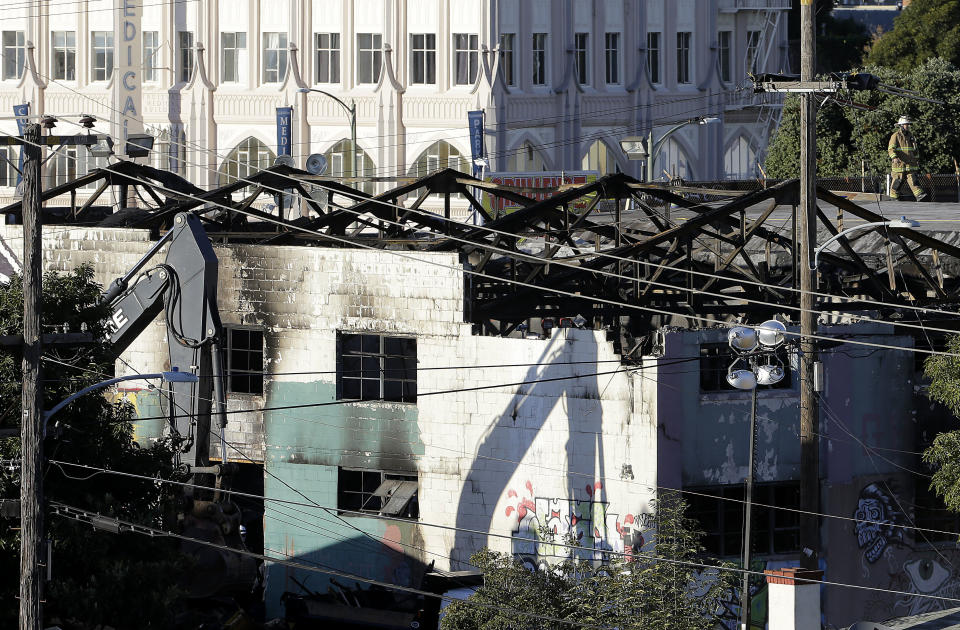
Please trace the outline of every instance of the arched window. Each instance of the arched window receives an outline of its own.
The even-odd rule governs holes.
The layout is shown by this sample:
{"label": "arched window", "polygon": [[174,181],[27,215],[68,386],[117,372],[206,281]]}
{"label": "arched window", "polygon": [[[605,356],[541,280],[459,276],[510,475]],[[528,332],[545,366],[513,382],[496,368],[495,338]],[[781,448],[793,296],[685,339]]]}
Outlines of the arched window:
{"label": "arched window", "polygon": [[229,184],[252,175],[271,166],[276,156],[264,143],[253,137],[248,137],[233,149],[219,169],[219,181],[221,186]]}
{"label": "arched window", "polygon": [[724,158],[724,171],[727,178],[738,179],[752,179],[758,174],[757,159],[756,152],[746,137],[740,136],[729,148],[725,153]]}
{"label": "arched window", "polygon": [[[342,139],[324,153],[327,160],[329,177],[346,178],[354,176],[351,162],[354,156],[351,150],[351,139]],[[377,174],[374,162],[364,150],[358,146],[356,156],[357,176],[364,179],[356,184],[349,184],[355,188],[371,195],[375,194],[375,182],[368,180]]]}
{"label": "arched window", "polygon": [[526,172],[543,171],[547,170],[545,161],[540,153],[534,147],[530,142],[525,141],[514,151],[510,155],[508,161],[508,171],[515,172]]}
{"label": "arched window", "polygon": [[669,178],[678,178],[689,179],[693,177],[693,172],[687,156],[681,145],[671,138],[666,141],[656,158],[653,171],[653,176],[652,181],[664,179],[669,175]]}
{"label": "arched window", "polygon": [[614,154],[604,142],[597,140],[590,147],[582,159],[582,170],[597,171],[601,176],[612,173],[620,172],[621,170]]}
{"label": "arched window", "polygon": [[411,177],[420,178],[445,168],[449,168],[470,174],[469,163],[456,148],[442,140],[434,143],[421,153],[410,169],[409,173]]}

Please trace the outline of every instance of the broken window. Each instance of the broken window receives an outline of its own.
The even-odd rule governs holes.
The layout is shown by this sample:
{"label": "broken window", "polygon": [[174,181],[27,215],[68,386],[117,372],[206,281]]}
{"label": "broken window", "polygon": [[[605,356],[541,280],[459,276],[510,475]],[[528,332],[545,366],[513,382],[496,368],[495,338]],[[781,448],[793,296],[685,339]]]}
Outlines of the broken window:
{"label": "broken window", "polygon": [[264,377],[263,364],[263,332],[259,330],[242,328],[227,328],[228,341],[227,346],[227,372],[228,392],[263,395],[263,381]]}
{"label": "broken window", "polygon": [[378,400],[415,403],[417,394],[416,381],[417,373],[416,340],[412,338],[390,337],[373,334],[361,334],[339,333],[338,338],[338,400]]}
{"label": "broken window", "polygon": [[[742,554],[744,503],[744,484],[685,488],[684,498],[689,507],[688,515],[697,521],[705,534],[702,540],[706,553],[720,557],[738,556]],[[761,554],[785,554],[799,551],[799,512],[793,510],[800,509],[799,481],[754,484],[751,525],[752,533],[752,551]],[[787,509],[776,509],[764,506],[774,506]]]}
{"label": "broken window", "polygon": [[394,474],[376,470],[352,469],[340,467],[338,471],[338,510],[355,511],[414,519],[419,518],[418,495],[418,481],[415,475]]}

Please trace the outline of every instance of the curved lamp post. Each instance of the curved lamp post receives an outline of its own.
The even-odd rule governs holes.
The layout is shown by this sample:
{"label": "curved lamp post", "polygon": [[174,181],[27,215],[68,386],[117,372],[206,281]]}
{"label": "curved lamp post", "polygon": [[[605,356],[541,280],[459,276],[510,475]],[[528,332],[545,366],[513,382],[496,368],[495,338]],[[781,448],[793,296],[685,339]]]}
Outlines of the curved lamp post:
{"label": "curved lamp post", "polygon": [[53,415],[75,400],[91,392],[108,387],[117,383],[130,380],[161,379],[165,382],[197,382],[200,378],[195,374],[188,372],[181,372],[175,367],[171,370],[157,373],[129,375],[110,379],[91,385],[73,394],[45,412],[44,417],[44,436],[46,436],[48,422]]}
{"label": "curved lamp post", "polygon": [[884,221],[870,222],[854,226],[844,230],[835,235],[819,246],[815,249],[813,262],[810,268],[815,271],[818,265],[818,257],[821,251],[825,249],[828,245],[849,233],[862,229],[866,229],[884,226],[890,228],[916,228],[920,226],[919,222],[902,216],[898,219]]}
{"label": "curved lamp post", "polygon": [[357,160],[356,125],[356,102],[353,100],[349,106],[340,98],[326,91],[314,88],[303,87],[296,90],[300,93],[306,94],[313,92],[322,94],[332,99],[340,105],[348,116],[350,125],[351,137],[351,177],[355,179],[358,175]]}
{"label": "curved lamp post", "polygon": [[722,121],[717,117],[705,117],[701,116],[683,121],[666,131],[655,143],[652,128],[646,138],[639,136],[627,136],[620,141],[621,148],[629,160],[646,160],[645,177],[645,182],[650,182],[654,180],[654,164],[668,137],[680,129],[688,125],[695,124],[704,125],[717,124]]}

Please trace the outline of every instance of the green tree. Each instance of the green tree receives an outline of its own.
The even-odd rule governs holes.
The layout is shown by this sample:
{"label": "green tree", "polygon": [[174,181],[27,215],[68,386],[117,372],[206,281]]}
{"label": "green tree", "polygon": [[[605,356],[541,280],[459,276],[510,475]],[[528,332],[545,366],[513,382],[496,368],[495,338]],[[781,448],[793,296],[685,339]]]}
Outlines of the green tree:
{"label": "green tree", "polygon": [[[905,75],[889,68],[871,67],[863,71],[876,75],[883,84],[915,91],[919,97],[944,101],[943,105],[875,91],[852,92],[850,97],[859,107],[844,106],[830,100],[819,109],[817,119],[818,176],[859,176],[863,167],[870,173],[889,173],[890,163],[886,148],[898,116],[909,115],[914,119],[913,132],[919,146],[922,172],[931,173],[954,172],[954,158],[960,159],[960,116],[956,115],[960,107],[960,71],[952,64],[941,59],[932,59]],[[766,175],[773,178],[799,177],[799,97],[790,97],[786,100],[781,124],[771,141],[765,164]]]}
{"label": "green tree", "polygon": [[630,630],[705,630],[715,625],[720,601],[732,586],[732,574],[727,571],[702,571],[696,566],[703,548],[700,543],[701,534],[685,514],[686,506],[677,494],[664,494],[655,506],[654,531],[645,532],[654,540],[633,558],[614,557],[609,564],[597,566],[588,561],[568,559],[544,569],[532,571],[513,555],[482,550],[470,560],[484,572],[484,584],[467,599],[449,605],[440,630],[496,630],[512,628],[556,628],[559,624],[544,618]]}
{"label": "green tree", "polygon": [[889,67],[906,74],[933,58],[939,57],[960,66],[960,0],[913,0],[894,21],[894,29],[882,35],[872,46],[867,58],[869,64]]}
{"label": "green tree", "polygon": [[[131,534],[113,535],[70,520],[47,514],[47,535],[53,542],[52,580],[45,588],[45,613],[48,620],[56,619],[73,628],[92,628],[102,624],[120,628],[173,628],[174,601],[180,592],[176,582],[185,565],[174,542]],[[98,342],[71,347],[46,349],[43,370],[44,399],[48,407],[84,387],[110,377],[114,358],[104,336],[105,307],[99,304],[101,289],[93,280],[93,271],[87,266],[68,274],[46,274],[40,314],[44,331],[87,329]],[[48,438],[45,448],[48,458],[155,477],[173,478],[173,445],[165,441],[154,448],[141,449],[133,442],[129,405],[113,404],[103,396],[91,394],[80,398],[55,416],[64,430],[59,438]],[[106,515],[162,528],[170,528],[176,498],[169,486],[108,474],[90,475],[88,471],[48,465],[45,474],[45,498]],[[0,428],[16,427],[20,417],[20,354],[16,351],[0,352]],[[17,600],[20,542],[15,521],[0,521],[0,599],[9,603]],[[23,296],[19,277],[0,287],[0,334],[16,334],[22,330]],[[14,467],[0,472],[0,499],[19,499],[18,473]],[[19,438],[0,439],[0,459],[17,459],[20,454]],[[0,627],[16,627],[17,606],[0,606]]]}
{"label": "green tree", "polygon": [[[938,434],[932,444],[923,454],[923,461],[935,469],[931,485],[950,510],[960,512],[960,429]],[[945,355],[930,355],[924,362],[924,373],[930,380],[928,391],[929,398],[942,404],[955,416],[960,417],[960,357]],[[960,354],[960,334],[948,340],[946,351],[952,354]]]}

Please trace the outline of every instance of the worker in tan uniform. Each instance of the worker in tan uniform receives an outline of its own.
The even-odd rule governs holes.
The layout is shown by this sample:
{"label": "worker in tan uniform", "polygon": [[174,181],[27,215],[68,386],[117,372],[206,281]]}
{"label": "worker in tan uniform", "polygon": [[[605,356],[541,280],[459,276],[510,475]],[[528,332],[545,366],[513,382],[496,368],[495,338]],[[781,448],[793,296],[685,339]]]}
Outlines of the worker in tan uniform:
{"label": "worker in tan uniform", "polygon": [[904,184],[908,184],[917,202],[926,201],[928,195],[919,183],[919,167],[918,152],[914,138],[910,130],[912,120],[906,116],[901,116],[897,122],[897,129],[892,135],[888,144],[888,154],[892,161],[892,179],[890,193],[893,198],[897,199]]}

